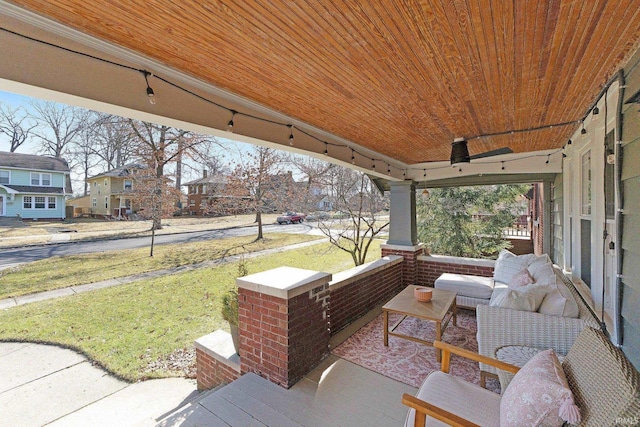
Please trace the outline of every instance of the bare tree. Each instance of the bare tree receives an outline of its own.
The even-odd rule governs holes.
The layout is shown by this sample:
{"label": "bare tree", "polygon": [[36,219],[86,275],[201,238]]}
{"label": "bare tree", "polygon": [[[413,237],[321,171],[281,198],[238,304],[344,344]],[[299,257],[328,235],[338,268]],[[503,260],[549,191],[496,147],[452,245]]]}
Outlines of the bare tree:
{"label": "bare tree", "polygon": [[233,178],[226,189],[226,193],[233,194],[240,192],[248,192],[248,197],[242,197],[242,193],[238,194],[235,203],[241,203],[247,205],[256,215],[256,222],[258,226],[258,235],[256,240],[263,239],[263,232],[262,213],[271,212],[283,209],[291,199],[293,178],[290,173],[282,173],[281,168],[283,160],[283,156],[281,152],[265,147],[256,147],[254,153],[247,155],[243,161],[239,163],[233,174]]}
{"label": "bare tree", "polygon": [[105,170],[111,170],[122,166],[134,160],[135,154],[134,146],[135,136],[127,118],[101,113],[96,113],[96,119],[94,122],[94,152],[105,164]]}
{"label": "bare tree", "polygon": [[[159,181],[170,177],[165,172],[165,168],[187,152],[192,150],[201,142],[203,137],[186,131],[166,126],[137,121],[129,119],[129,124],[135,137],[134,141],[138,157],[144,160],[155,172],[155,177]],[[155,198],[154,203],[160,204],[153,207],[153,212],[164,212],[163,204],[168,203],[173,209],[179,202],[179,194],[174,192],[173,204],[162,197]],[[161,216],[153,217],[152,230],[162,229]]]}
{"label": "bare tree", "polygon": [[40,140],[41,152],[47,155],[59,158],[65,156],[69,146],[87,126],[89,122],[90,111],[79,108],[48,101],[35,101],[31,104],[34,111],[32,116],[38,126],[34,129],[33,134]]}
{"label": "bare tree", "polygon": [[30,135],[32,130],[36,127],[35,123],[29,121],[28,115],[22,107],[14,108],[7,105],[0,104],[0,133],[4,133],[9,138],[10,146],[10,152],[14,152],[22,145],[26,142]]}
{"label": "bare tree", "polygon": [[68,159],[71,170],[80,168],[82,172],[83,195],[86,196],[89,191],[89,187],[88,179],[91,173],[91,170],[99,164],[99,158],[95,153],[94,147],[96,130],[95,126],[87,126],[78,136],[73,143],[72,143],[68,152]]}
{"label": "bare tree", "polygon": [[380,221],[380,213],[386,206],[385,200],[365,174],[345,168],[334,166],[331,170],[331,196],[334,206],[342,215],[337,218],[320,221],[319,228],[329,239],[333,245],[350,254],[356,266],[361,265],[365,262],[368,250],[372,242],[389,224],[388,219]]}

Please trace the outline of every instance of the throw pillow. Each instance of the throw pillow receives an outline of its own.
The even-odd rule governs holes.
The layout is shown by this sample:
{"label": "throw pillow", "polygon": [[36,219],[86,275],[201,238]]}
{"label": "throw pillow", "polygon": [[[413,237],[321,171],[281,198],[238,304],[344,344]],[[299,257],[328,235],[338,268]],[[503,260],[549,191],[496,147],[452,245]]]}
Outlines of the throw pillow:
{"label": "throw pillow", "polygon": [[573,394],[569,387],[560,363],[554,351],[550,349],[539,353],[528,361],[514,377],[504,392],[500,404],[500,427],[521,426],[562,426],[565,421],[575,424],[580,422],[580,413],[573,400]]}
{"label": "throw pillow", "polygon": [[497,297],[490,302],[490,306],[494,306],[522,311],[537,311],[543,300],[546,294],[551,289],[547,286],[533,284],[514,289],[507,289],[499,294]]}
{"label": "throw pillow", "polygon": [[504,250],[500,254],[495,263],[494,272],[494,280],[508,284],[511,282],[512,277],[525,268],[526,268],[533,255],[533,254],[520,255],[518,256],[508,251]]}
{"label": "throw pillow", "polygon": [[530,284],[534,283],[534,279],[526,268],[521,271],[512,277],[511,281],[509,284],[509,288],[518,288],[526,286]]}
{"label": "throw pillow", "polygon": [[579,318],[579,307],[573,295],[561,278],[556,276],[556,281],[552,288],[553,290],[546,295],[538,310],[539,313],[550,315],[575,318]]}
{"label": "throw pillow", "polygon": [[548,263],[543,264],[534,264],[529,266],[528,269],[534,279],[535,283],[549,285],[555,285],[556,281],[556,275],[553,268],[552,264]]}

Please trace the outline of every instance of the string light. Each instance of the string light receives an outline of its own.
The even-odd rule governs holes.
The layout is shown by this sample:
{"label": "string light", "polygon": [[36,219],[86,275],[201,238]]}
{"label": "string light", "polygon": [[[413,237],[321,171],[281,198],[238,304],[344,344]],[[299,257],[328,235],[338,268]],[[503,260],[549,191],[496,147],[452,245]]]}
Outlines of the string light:
{"label": "string light", "polygon": [[550,160],[550,153],[549,155],[548,153],[547,158],[545,162],[545,164],[549,164]]}
{"label": "string light", "polygon": [[227,131],[232,133],[233,132],[234,122],[234,118],[237,113],[236,111],[232,110],[231,111],[232,115],[227,125]]}
{"label": "string light", "polygon": [[[174,88],[191,95],[209,104],[225,110],[231,112],[231,119],[228,123],[227,130],[233,132],[235,114],[240,114],[251,119],[282,126],[288,126],[290,130],[289,143],[293,146],[293,125],[288,124],[244,113],[240,113],[203,96],[162,77],[148,71],[95,56],[40,40],[0,27],[0,30],[31,41],[59,49],[121,68],[142,73],[146,83],[146,92],[152,105],[156,104],[155,92],[150,86],[148,77],[151,76]],[[553,127],[574,125],[580,123],[582,124],[581,134],[587,133],[583,123],[589,113],[595,115],[599,114],[598,106],[593,106],[582,119],[522,129],[509,130],[502,132],[478,135],[466,138],[467,141],[482,138],[528,132],[553,128]],[[300,133],[325,144],[324,154],[329,155],[327,146],[345,147],[345,144],[331,143],[323,140],[301,129],[297,128]],[[355,153],[367,158],[363,154],[352,148],[352,163],[355,164]],[[376,170],[376,159],[371,157],[371,169]],[[446,167],[429,168],[429,170],[443,169],[451,167],[447,165]],[[426,179],[427,168],[423,168],[423,175]],[[535,154],[528,157],[540,157],[546,155]],[[391,172],[391,165],[387,163],[389,175]],[[501,161],[503,171],[505,168],[505,161]],[[567,145],[571,145],[572,141],[568,140]],[[402,174],[406,176],[406,168]],[[509,160],[516,161],[524,158]],[[547,155],[547,164],[550,155]],[[463,172],[461,167],[458,172]],[[412,167],[407,170],[414,170]]]}
{"label": "string light", "polygon": [[155,105],[157,101],[156,100],[154,90],[150,87],[148,79],[148,77],[152,75],[151,73],[145,70],[142,71],[142,72],[144,76],[147,87],[146,90],[147,95],[149,99],[149,103],[153,105]]}

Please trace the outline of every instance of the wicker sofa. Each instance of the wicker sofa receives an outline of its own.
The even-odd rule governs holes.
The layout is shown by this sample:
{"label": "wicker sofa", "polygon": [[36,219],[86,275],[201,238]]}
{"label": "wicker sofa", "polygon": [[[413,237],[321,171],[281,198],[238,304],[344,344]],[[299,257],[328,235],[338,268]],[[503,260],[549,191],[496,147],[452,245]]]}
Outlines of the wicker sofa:
{"label": "wicker sofa", "polygon": [[[572,282],[564,275],[560,269],[554,266],[558,284],[564,284],[570,291],[578,305],[579,313],[577,318],[546,315],[537,312],[521,311],[505,308],[483,305],[478,305],[476,309],[478,331],[477,336],[479,354],[492,358],[496,357],[496,351],[502,346],[523,346],[544,349],[550,348],[560,355],[566,355],[581,331],[587,326],[599,329],[599,322],[593,311]],[[482,386],[487,377],[497,377],[497,370],[493,367],[480,362],[481,378]]]}
{"label": "wicker sofa", "polygon": [[[581,418],[577,425],[593,427],[620,425],[638,425],[640,421],[640,375],[620,350],[611,344],[602,331],[587,327],[583,329],[562,363],[562,368]],[[437,341],[435,346],[443,350],[442,372],[436,371],[427,377],[415,397],[405,394],[402,400],[409,409],[404,427],[426,426],[469,425],[496,426],[501,424],[501,412],[503,408],[511,410],[512,401],[507,400],[505,405],[501,404],[502,396],[448,374],[450,354],[452,353],[475,360],[484,360],[506,369],[519,368],[502,364],[498,361]]]}

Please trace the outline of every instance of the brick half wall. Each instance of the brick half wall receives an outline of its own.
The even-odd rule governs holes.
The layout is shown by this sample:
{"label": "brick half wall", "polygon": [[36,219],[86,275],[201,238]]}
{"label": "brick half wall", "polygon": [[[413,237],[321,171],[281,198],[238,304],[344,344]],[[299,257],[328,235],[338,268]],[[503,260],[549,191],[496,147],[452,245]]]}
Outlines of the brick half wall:
{"label": "brick half wall", "polygon": [[329,314],[331,334],[333,335],[378,305],[386,301],[398,293],[405,287],[403,283],[403,257],[393,255],[334,275],[334,279],[329,283],[330,297]]}

